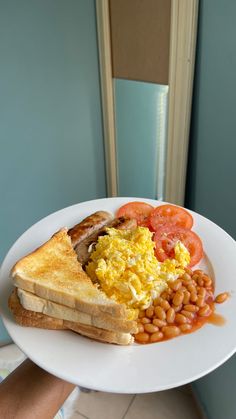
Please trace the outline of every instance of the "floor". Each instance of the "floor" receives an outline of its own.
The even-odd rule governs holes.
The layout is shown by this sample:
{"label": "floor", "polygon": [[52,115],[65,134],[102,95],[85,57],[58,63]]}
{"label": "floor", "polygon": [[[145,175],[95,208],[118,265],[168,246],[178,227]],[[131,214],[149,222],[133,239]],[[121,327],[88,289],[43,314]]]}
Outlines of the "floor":
{"label": "floor", "polygon": [[99,392],[81,393],[76,404],[76,410],[71,419],[184,419],[203,419],[196,405],[189,386],[185,386],[175,389],[156,393],[152,393],[137,395],[115,394]]}

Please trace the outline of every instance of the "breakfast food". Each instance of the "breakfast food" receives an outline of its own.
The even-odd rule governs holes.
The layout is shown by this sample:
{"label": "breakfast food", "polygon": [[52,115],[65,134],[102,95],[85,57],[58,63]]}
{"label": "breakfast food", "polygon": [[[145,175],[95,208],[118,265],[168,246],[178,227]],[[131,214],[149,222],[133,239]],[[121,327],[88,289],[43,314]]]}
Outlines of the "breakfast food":
{"label": "breakfast food", "polygon": [[112,214],[109,213],[104,211],[99,211],[90,215],[83,220],[72,228],[68,230],[68,233],[71,238],[71,242],[76,251],[76,249],[77,245],[92,235],[95,234],[112,220],[113,218]]}
{"label": "breakfast food", "polygon": [[[95,317],[98,317],[97,324],[101,325],[104,320],[104,316],[107,316],[107,327],[111,331],[120,333],[121,323],[130,337],[125,340],[130,343],[132,339],[130,332],[135,330],[135,323],[128,319],[128,313],[125,306],[112,300],[93,283],[82,268],[81,264],[77,261],[77,256],[72,246],[70,237],[67,233],[67,229],[63,228],[58,232],[47,242],[30,254],[23,258],[14,265],[11,272],[14,284],[18,288],[18,292],[22,294],[22,290],[32,294],[32,298],[36,296],[42,299],[41,303],[46,307],[51,304],[51,308],[58,313],[61,311],[63,321],[63,306],[88,314],[86,326],[93,327]],[[81,330],[81,334],[85,333],[84,327],[81,329],[81,323],[72,321],[73,330]],[[53,307],[52,303],[57,303]],[[120,343],[118,339],[116,343]]]}
{"label": "breakfast food", "polygon": [[162,205],[155,208],[145,202],[130,202],[118,209],[115,219],[109,212],[99,211],[90,215],[70,229],[63,228],[39,248],[16,263],[11,272],[15,288],[9,299],[9,306],[17,322],[22,325],[54,329],[68,329],[100,341],[119,344],[130,344],[134,340],[138,343],[151,343],[158,342],[191,332],[199,328],[207,321],[215,322],[214,313],[215,303],[221,303],[227,300],[229,293],[223,293],[214,298],[214,282],[204,271],[192,268],[203,258],[203,247],[201,239],[192,229],[194,220],[191,214],[183,208],[168,204]]}
{"label": "breakfast food", "polygon": [[206,321],[213,320],[209,318],[214,312],[214,285],[212,279],[201,270],[192,271],[188,269],[178,279],[168,284],[168,289],[161,294],[158,298],[154,300],[147,310],[140,311],[138,325],[139,330],[135,337],[137,342],[145,343],[158,341],[177,336],[182,333],[188,333],[201,327]]}
{"label": "breakfast food", "polygon": [[53,235],[51,239],[30,254],[23,258],[14,265],[11,272],[13,280],[15,286],[49,300],[95,315],[102,313],[107,313],[117,317],[125,316],[125,306],[117,303],[111,300],[100,290],[95,286],[79,264],[75,253],[72,247],[70,238],[67,233],[67,229],[64,228]]}
{"label": "breakfast food", "polygon": [[133,216],[137,221],[138,225],[146,227],[152,232],[154,233],[153,238],[156,245],[155,252],[157,259],[161,262],[168,258],[173,258],[174,254],[174,244],[179,241],[186,247],[190,254],[190,267],[195,265],[203,258],[203,248],[201,240],[196,233],[191,230],[193,223],[193,217],[188,211],[181,207],[169,204],[161,205],[155,208],[148,204],[134,201],[123,205],[117,212],[117,217],[121,214],[124,216]]}
{"label": "breakfast food", "polygon": [[151,211],[150,215],[149,220],[150,225],[155,232],[160,226],[169,224],[174,225],[177,227],[191,229],[193,225],[193,218],[190,213],[186,210],[180,207],[168,204],[166,204],[157,207]]}
{"label": "breakfast food", "polygon": [[13,291],[9,299],[9,307],[14,316],[17,323],[23,326],[32,327],[55,330],[69,330],[73,331],[82,335],[102,342],[118,344],[119,345],[128,345],[133,342],[133,338],[130,333],[125,333],[119,332],[115,330],[108,330],[85,324],[77,322],[70,321],[53,317],[40,313],[23,308],[17,296],[16,291]]}
{"label": "breakfast food", "polygon": [[99,237],[95,250],[92,252],[90,260],[86,267],[86,271],[91,279],[95,282],[99,283],[102,290],[111,298],[115,301],[125,304],[133,313],[133,315],[138,314],[138,309],[147,308],[156,297],[167,288],[167,281],[174,279],[183,273],[190,260],[189,254],[185,248],[181,243],[177,243],[174,248],[175,258],[160,263],[155,256],[154,251],[155,244],[152,238],[152,233],[146,228],[140,226],[133,230],[124,230],[120,231],[113,228],[108,228],[106,236]]}
{"label": "breakfast food", "polygon": [[155,253],[158,260],[162,262],[167,259],[170,259],[174,257],[174,249],[173,244],[177,242],[181,242],[189,252],[190,256],[189,267],[193,266],[197,264],[202,259],[203,255],[203,250],[202,241],[196,233],[191,230],[173,225],[163,225],[156,230],[153,239],[155,243]]}
{"label": "breakfast food", "polygon": [[20,287],[16,289],[17,296],[20,302],[21,306],[28,310],[44,314],[56,318],[79,323],[86,325],[94,326],[100,328],[110,330],[115,330],[118,332],[128,333],[132,333],[137,330],[136,323],[134,321],[121,318],[116,318],[104,313],[97,315],[92,315],[73,308],[44,299],[33,294],[27,291],[22,290]]}
{"label": "breakfast food", "polygon": [[136,220],[139,226],[149,227],[149,217],[153,210],[152,206],[146,203],[142,202],[130,202],[126,204],[119,208],[116,215],[119,217],[123,216]]}
{"label": "breakfast food", "polygon": [[[151,343],[163,341],[184,334],[192,332],[201,327],[204,323],[209,322],[216,324],[223,324],[224,320],[214,313],[215,307],[215,303],[223,303],[228,299],[229,295],[227,292],[219,294],[214,300],[214,281],[206,273],[199,269],[191,270],[203,258],[203,246],[200,238],[192,229],[194,220],[191,214],[184,208],[169,204],[165,204],[154,208],[147,204],[140,202],[131,202],[121,207],[116,214],[131,215],[137,219],[138,224],[147,227],[153,234],[153,240],[155,243],[155,256],[163,264],[177,259],[183,264],[184,270],[177,275],[175,280],[167,280],[166,285],[166,289],[144,309],[139,311],[138,328],[138,332],[135,336],[135,341],[139,343]],[[187,263],[183,263],[186,261],[186,251],[189,256]],[[185,250],[181,256],[181,248]],[[178,245],[181,246],[178,254]],[[143,217],[140,213],[144,211]]]}
{"label": "breakfast food", "polygon": [[97,241],[99,236],[106,234],[106,227],[111,227],[115,228],[119,230],[126,229],[132,229],[137,227],[137,223],[135,219],[131,219],[124,217],[120,217],[113,219],[113,216],[107,212],[103,211],[99,211],[93,214],[92,214],[70,229],[69,229],[68,233],[71,238],[72,244],[77,254],[78,260],[83,266],[88,262],[93,246]]}

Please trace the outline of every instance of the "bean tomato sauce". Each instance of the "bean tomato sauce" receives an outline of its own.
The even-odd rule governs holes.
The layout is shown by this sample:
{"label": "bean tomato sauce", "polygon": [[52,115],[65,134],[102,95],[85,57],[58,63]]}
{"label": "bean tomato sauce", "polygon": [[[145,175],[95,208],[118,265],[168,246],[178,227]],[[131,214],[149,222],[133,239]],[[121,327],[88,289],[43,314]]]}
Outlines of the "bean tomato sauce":
{"label": "bean tomato sauce", "polygon": [[145,310],[139,311],[138,326],[138,333],[135,334],[135,341],[138,343],[151,343],[163,341],[176,337],[183,334],[191,333],[201,328],[204,324],[209,323],[216,325],[223,325],[225,321],[223,317],[215,313],[215,303],[222,303],[228,299],[228,293],[221,294],[215,298],[214,295],[214,283],[212,279],[201,270],[193,271],[187,267],[185,272],[182,276],[173,282],[169,282],[168,287],[156,300],[154,300],[152,305]]}

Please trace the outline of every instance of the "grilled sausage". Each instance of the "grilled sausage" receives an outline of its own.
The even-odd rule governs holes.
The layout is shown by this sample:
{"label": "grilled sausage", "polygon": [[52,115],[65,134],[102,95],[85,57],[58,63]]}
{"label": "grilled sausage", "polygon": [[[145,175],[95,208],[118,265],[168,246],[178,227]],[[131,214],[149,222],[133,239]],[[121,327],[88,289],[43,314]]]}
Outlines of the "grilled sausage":
{"label": "grilled sausage", "polygon": [[68,230],[68,233],[71,238],[72,244],[74,248],[80,243],[91,235],[94,234],[106,225],[111,222],[113,218],[112,214],[109,213],[104,211],[99,211],[94,213],[87,217],[78,224],[76,225],[72,228]]}
{"label": "grilled sausage", "polygon": [[137,222],[135,219],[131,219],[123,217],[120,217],[115,219],[110,223],[113,224],[109,227],[113,227],[117,229],[124,230],[131,230],[137,227]]}

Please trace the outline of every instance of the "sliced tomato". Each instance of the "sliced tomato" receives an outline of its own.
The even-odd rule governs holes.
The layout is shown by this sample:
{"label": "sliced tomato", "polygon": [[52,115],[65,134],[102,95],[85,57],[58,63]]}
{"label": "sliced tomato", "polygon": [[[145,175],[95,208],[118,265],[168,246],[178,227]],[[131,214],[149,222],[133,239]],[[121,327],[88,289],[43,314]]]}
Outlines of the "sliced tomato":
{"label": "sliced tomato", "polygon": [[154,208],[150,205],[144,202],[134,201],[135,202],[130,202],[122,206],[117,212],[117,217],[119,217],[124,216],[132,219],[136,219],[138,225],[141,226],[148,227],[149,225],[149,221],[148,223],[150,213],[152,212]]}
{"label": "sliced tomato", "polygon": [[181,241],[189,251],[191,259],[189,265],[190,267],[196,265],[200,261],[203,256],[203,248],[201,240],[197,234],[191,230],[184,228],[177,227],[177,226],[166,225],[159,228],[156,232],[153,239],[154,239],[156,246],[155,252],[158,260],[162,262],[168,258],[174,258],[175,255],[174,250],[175,245],[177,241]]}
{"label": "sliced tomato", "polygon": [[193,225],[193,218],[189,212],[183,208],[174,205],[166,204],[155,208],[150,215],[150,224],[151,228],[155,231],[163,225],[169,224],[184,228],[191,229]]}

